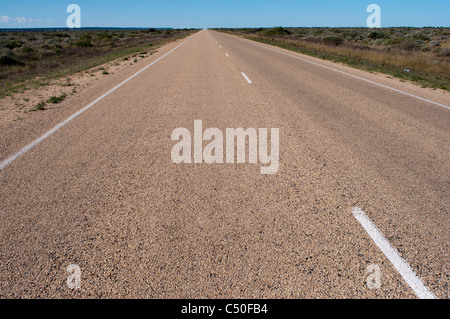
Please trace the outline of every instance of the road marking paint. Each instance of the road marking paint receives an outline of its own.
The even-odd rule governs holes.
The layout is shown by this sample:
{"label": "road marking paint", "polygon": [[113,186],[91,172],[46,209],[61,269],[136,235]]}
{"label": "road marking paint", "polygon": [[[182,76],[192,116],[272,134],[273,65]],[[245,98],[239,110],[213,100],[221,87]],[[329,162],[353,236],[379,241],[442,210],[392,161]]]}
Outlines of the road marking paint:
{"label": "road marking paint", "polygon": [[249,84],[252,84],[252,82],[244,72],[241,72],[242,76],[246,79]]}
{"label": "road marking paint", "polygon": [[254,41],[238,38],[247,42],[279,53],[288,56],[301,60],[305,62],[325,68],[343,74],[378,86],[409,96],[420,100],[429,103],[445,108],[450,110],[450,106],[449,106],[420,97],[413,94],[408,93],[404,91],[393,88],[386,85],[357,76],[347,72],[343,71],[308,60],[279,50],[255,43]]}
{"label": "road marking paint", "polygon": [[222,46],[219,46],[219,48],[222,48]]}
{"label": "road marking paint", "polygon": [[229,54],[227,53],[224,54],[228,57],[229,57]]}
{"label": "road marking paint", "polygon": [[89,104],[72,115],[62,122],[58,124],[38,138],[34,140],[17,152],[4,160],[0,164],[0,171],[31,150],[36,146],[42,142],[76,118],[96,104],[103,99],[134,78],[156,63],[170,54],[178,48],[190,40],[193,37],[191,36],[180,44],[171,50],[148,65],[125,80],[104,94],[99,97]]}
{"label": "road marking paint", "polygon": [[436,299],[436,296],[426,287],[418,276],[414,272],[406,261],[402,258],[398,252],[389,242],[367,216],[361,208],[357,207],[352,207],[352,213],[353,215],[363,227],[371,238],[393,265],[395,268],[420,299]]}

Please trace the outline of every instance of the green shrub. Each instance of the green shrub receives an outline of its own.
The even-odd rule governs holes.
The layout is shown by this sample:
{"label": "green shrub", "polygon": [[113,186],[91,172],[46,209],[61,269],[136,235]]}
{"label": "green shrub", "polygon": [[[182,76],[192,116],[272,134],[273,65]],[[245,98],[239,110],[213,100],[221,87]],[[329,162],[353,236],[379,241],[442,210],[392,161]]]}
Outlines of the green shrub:
{"label": "green shrub", "polygon": [[25,64],[19,61],[8,55],[1,55],[0,58],[0,65],[2,66],[6,66],[21,65],[21,66],[25,65]]}
{"label": "green shrub", "polygon": [[93,46],[91,42],[92,41],[92,37],[91,36],[86,34],[87,35],[82,35],[76,43],[75,41],[75,45],[81,47],[91,47]]}
{"label": "green shrub", "polygon": [[323,34],[323,30],[321,29],[317,29],[319,30],[314,30],[313,35],[315,36],[319,36]]}
{"label": "green shrub", "polygon": [[421,49],[422,45],[418,43],[415,40],[409,39],[405,41],[397,46],[401,49],[407,51],[416,51]]}
{"label": "green shrub", "polygon": [[402,43],[405,40],[401,38],[388,38],[390,39],[386,39],[381,43],[384,45],[394,45]]}
{"label": "green shrub", "polygon": [[29,47],[22,47],[22,52],[25,53],[30,53],[35,51],[33,48]]}
{"label": "green shrub", "polygon": [[36,106],[35,110],[45,110],[45,102],[41,101],[43,102],[38,103],[37,108]]}
{"label": "green shrub", "polygon": [[422,34],[416,34],[418,35],[414,35],[413,39],[417,40],[428,41],[431,39],[429,37]]}
{"label": "green shrub", "polygon": [[323,40],[326,44],[331,45],[338,45],[342,43],[343,41],[343,39],[339,37],[335,36],[327,36],[329,37],[324,37]]}
{"label": "green shrub", "polygon": [[62,101],[66,98],[67,95],[65,93],[60,96],[59,97],[55,96],[50,97],[47,101],[47,103],[54,104],[56,104]]}
{"label": "green shrub", "polygon": [[262,31],[261,32],[262,35],[290,35],[291,33],[290,31],[282,27],[273,27],[275,28],[267,29],[266,29]]}
{"label": "green shrub", "polygon": [[154,33],[159,34],[162,32],[154,28],[150,28],[145,31],[148,33]]}
{"label": "green shrub", "polygon": [[384,33],[376,31],[372,31],[374,32],[370,32],[367,37],[371,39],[382,39],[387,37]]}
{"label": "green shrub", "polygon": [[99,39],[104,40],[108,40],[112,38],[112,35],[108,33],[103,33],[99,35]]}
{"label": "green shrub", "polygon": [[6,46],[7,48],[12,50],[12,49],[21,47],[23,44],[23,42],[18,40],[11,40],[7,42],[4,44],[5,48]]}

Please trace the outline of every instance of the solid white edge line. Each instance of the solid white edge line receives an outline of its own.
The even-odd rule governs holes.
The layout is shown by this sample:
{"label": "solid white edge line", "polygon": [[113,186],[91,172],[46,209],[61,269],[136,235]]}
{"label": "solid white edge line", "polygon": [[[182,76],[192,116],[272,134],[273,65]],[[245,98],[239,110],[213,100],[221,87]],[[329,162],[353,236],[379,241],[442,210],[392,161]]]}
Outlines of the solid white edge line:
{"label": "solid white edge line", "polygon": [[69,123],[73,120],[96,104],[104,98],[112,93],[135,77],[143,72],[154,64],[170,54],[191,39],[195,34],[188,38],[180,44],[165,54],[157,59],[134,74],[104,94],[99,97],[89,104],[72,115],[62,122],[58,124],[38,138],[34,140],[17,152],[4,160],[0,164],[0,171],[31,150],[36,146],[52,135],[60,129]]}
{"label": "solid white edge line", "polygon": [[398,252],[389,242],[366,215],[362,209],[358,207],[352,207],[352,213],[353,215],[363,227],[371,238],[384,254],[407,283],[414,291],[418,298],[423,299],[436,299],[436,296],[426,287],[418,276],[414,272],[406,261],[402,258]]}
{"label": "solid white edge line", "polygon": [[252,82],[244,72],[241,72],[242,75],[246,80],[249,84],[252,84]]}
{"label": "solid white edge line", "polygon": [[281,51],[255,42],[251,40],[246,39],[238,38],[246,42],[251,43],[257,46],[265,48],[279,53],[288,56],[301,60],[305,62],[325,68],[343,74],[378,86],[409,96],[420,100],[429,103],[442,107],[446,109],[450,110],[450,106],[449,106],[420,97],[388,86],[383,84],[366,79],[362,77],[357,76],[347,72],[343,71],[318,63]]}

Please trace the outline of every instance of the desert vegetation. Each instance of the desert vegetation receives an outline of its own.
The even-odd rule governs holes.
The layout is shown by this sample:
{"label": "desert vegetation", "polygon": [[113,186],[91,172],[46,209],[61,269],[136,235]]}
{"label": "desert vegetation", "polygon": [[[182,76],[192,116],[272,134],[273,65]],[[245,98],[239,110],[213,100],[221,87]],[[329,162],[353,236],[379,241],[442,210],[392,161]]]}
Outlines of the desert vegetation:
{"label": "desert vegetation", "polygon": [[[171,40],[185,37],[195,31],[191,29],[140,29],[124,30],[120,29],[78,30],[61,29],[30,31],[12,31],[0,30],[0,97],[27,90],[30,86],[34,87],[47,84],[50,79],[60,77],[80,71],[89,69],[118,58],[134,58],[148,52],[152,52],[153,48]],[[105,70],[103,74],[109,74]]]}
{"label": "desert vegetation", "polygon": [[450,28],[435,28],[431,27],[419,28],[385,28],[379,29],[357,28],[291,28],[275,27],[268,28],[217,29],[221,31],[236,34],[254,40],[317,57],[347,64],[358,68],[385,73],[401,79],[413,81],[425,87],[439,88],[445,90],[450,90]]}

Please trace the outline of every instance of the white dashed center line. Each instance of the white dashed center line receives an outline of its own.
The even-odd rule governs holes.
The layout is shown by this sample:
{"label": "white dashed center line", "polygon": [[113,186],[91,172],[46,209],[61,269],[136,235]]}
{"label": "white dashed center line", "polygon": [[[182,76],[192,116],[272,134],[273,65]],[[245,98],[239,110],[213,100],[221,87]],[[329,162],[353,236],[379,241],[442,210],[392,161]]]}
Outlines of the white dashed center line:
{"label": "white dashed center line", "polygon": [[367,79],[350,73],[346,72],[324,65],[320,63],[314,62],[307,59],[284,52],[277,49],[266,46],[258,43],[254,43],[253,41],[245,39],[239,38],[240,40],[245,41],[254,45],[288,56],[317,66],[337,72],[354,78],[360,80],[391,90],[411,97],[419,100],[439,106],[446,109],[450,110],[450,106],[435,102],[401,90]]}
{"label": "white dashed center line", "polygon": [[244,72],[241,72],[242,76],[246,79],[249,84],[252,84],[252,82]]}

